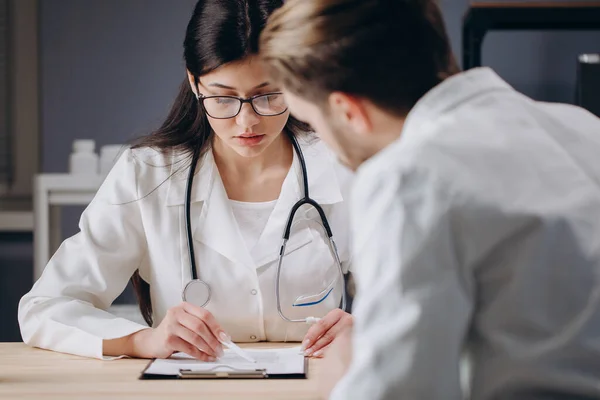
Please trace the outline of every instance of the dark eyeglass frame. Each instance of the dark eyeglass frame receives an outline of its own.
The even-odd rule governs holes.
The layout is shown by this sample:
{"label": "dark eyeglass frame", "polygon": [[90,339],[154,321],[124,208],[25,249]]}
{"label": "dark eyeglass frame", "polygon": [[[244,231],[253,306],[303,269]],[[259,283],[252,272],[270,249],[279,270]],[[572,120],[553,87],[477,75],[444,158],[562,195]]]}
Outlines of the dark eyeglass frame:
{"label": "dark eyeglass frame", "polygon": [[[276,114],[265,114],[258,112],[253,102],[255,99],[268,96],[277,95],[283,95],[283,92],[273,92],[255,95],[247,98],[243,98],[235,96],[223,95],[205,96],[198,91],[198,101],[202,103],[205,113],[214,119],[227,119],[234,118],[240,113],[244,103],[249,103],[256,114],[260,116],[267,117],[277,116],[285,113],[288,109],[287,104],[285,109],[281,112]],[[239,101],[239,107],[236,113],[229,117],[215,117],[210,114],[207,110],[204,104],[204,101],[212,98],[227,98],[234,99]]]}

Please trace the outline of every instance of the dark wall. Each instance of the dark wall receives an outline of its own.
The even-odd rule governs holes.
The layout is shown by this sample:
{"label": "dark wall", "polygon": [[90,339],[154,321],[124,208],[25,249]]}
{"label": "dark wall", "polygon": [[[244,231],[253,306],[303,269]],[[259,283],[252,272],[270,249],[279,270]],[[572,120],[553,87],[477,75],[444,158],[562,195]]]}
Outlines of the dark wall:
{"label": "dark wall", "polygon": [[182,46],[186,25],[195,4],[195,0],[45,0],[40,2],[41,10],[42,134],[42,166],[44,172],[67,172],[71,141],[77,138],[91,138],[96,140],[98,146],[114,143],[123,143],[156,127],[165,115],[180,83],[185,77]]}

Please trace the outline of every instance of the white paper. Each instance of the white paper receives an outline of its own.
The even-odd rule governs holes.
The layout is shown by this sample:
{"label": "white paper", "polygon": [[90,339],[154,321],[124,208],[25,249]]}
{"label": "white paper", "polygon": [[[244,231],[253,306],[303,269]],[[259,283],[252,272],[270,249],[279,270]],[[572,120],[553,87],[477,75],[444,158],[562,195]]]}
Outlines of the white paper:
{"label": "white paper", "polygon": [[224,349],[224,356],[214,362],[204,362],[196,359],[184,353],[176,353],[168,359],[160,359],[154,360],[150,366],[146,369],[145,374],[160,375],[178,375],[180,370],[189,370],[201,372],[210,372],[248,370],[265,369],[268,374],[304,374],[304,356],[299,346],[294,348],[276,349],[243,349],[258,362],[254,363],[248,362],[233,351],[229,349]]}

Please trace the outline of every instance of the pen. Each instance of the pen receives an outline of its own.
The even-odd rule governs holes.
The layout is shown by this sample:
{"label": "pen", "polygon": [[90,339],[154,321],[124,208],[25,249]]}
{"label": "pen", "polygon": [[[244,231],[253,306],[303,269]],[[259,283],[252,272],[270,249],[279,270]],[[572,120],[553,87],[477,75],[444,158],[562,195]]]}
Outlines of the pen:
{"label": "pen", "polygon": [[247,353],[234,343],[231,340],[226,334],[222,333],[220,335],[220,342],[228,348],[235,352],[238,355],[248,361],[252,363],[256,363],[257,361],[250,356]]}

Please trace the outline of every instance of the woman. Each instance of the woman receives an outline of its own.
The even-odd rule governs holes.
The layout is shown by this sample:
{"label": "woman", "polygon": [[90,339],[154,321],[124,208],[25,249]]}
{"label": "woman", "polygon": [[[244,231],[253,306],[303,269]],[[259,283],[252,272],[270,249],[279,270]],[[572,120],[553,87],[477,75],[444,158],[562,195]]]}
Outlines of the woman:
{"label": "woman", "polygon": [[[197,4],[186,32],[183,51],[188,75],[168,116],[160,129],[123,154],[80,219],[81,232],[65,241],[48,264],[42,276],[19,304],[19,320],[24,341],[33,346],[97,358],[124,355],[160,359],[180,350],[207,362],[222,356],[222,341],[303,341],[308,354],[318,356],[342,327],[351,323],[351,317],[338,308],[342,291],[338,271],[315,209],[302,207],[293,223],[282,266],[279,286],[282,313],[293,319],[324,316],[317,325],[287,322],[279,315],[275,290],[280,245],[288,214],[304,192],[299,154],[292,145],[298,142],[305,159],[310,196],[323,207],[336,238],[342,269],[347,272],[348,258],[346,207],[342,194],[348,178],[318,141],[310,140],[302,124],[290,117],[279,89],[271,84],[265,69],[256,56],[259,34],[269,15],[282,1],[201,0]],[[106,311],[131,278],[148,327],[112,315]],[[191,295],[182,302],[182,291],[194,277],[193,270],[202,282]],[[197,294],[210,287],[209,301],[199,300]],[[194,179],[187,192],[189,178]]]}

